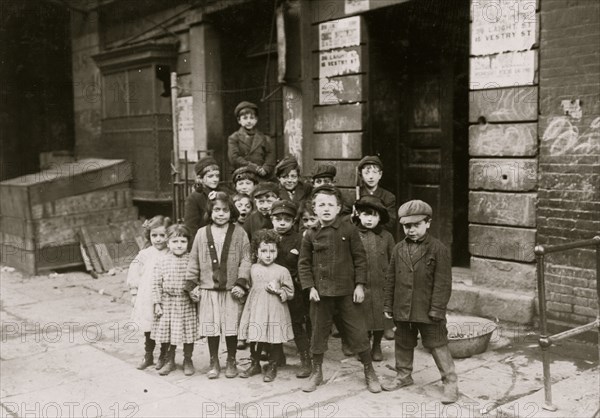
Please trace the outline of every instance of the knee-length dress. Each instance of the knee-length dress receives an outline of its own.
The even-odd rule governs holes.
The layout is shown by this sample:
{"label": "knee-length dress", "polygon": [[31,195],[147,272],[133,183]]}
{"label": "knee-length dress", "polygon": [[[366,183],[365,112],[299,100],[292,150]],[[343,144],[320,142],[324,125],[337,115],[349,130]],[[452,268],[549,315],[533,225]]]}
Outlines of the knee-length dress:
{"label": "knee-length dress", "polygon": [[154,271],[153,294],[154,303],[162,303],[163,314],[155,320],[152,328],[151,337],[160,343],[169,343],[173,345],[180,345],[186,343],[192,343],[198,339],[198,328],[196,307],[190,298],[188,293],[184,290],[186,274],[189,258],[189,253],[179,256],[169,253],[158,261]]}
{"label": "knee-length dress", "polygon": [[269,283],[274,282],[285,294],[287,299],[294,297],[294,285],[289,272],[286,268],[276,264],[265,266],[261,264],[254,264],[251,268],[251,286],[240,321],[238,338],[252,342],[264,342],[274,344],[290,341],[294,338],[290,313],[286,303],[281,301],[280,296],[269,293],[266,289]]}
{"label": "knee-length dress", "polygon": [[153,277],[155,265],[159,259],[167,253],[167,249],[159,250],[152,246],[140,251],[131,264],[128,271],[127,279],[127,283],[132,293],[137,292],[136,300],[132,310],[131,320],[134,321],[142,332],[151,332],[154,319],[154,306],[152,297]]}
{"label": "knee-length dress", "polygon": [[199,337],[232,336],[238,335],[238,326],[243,307],[243,302],[234,298],[231,293],[231,289],[237,285],[247,289],[250,271],[249,250],[249,241],[246,233],[241,226],[234,224],[228,224],[225,235],[221,240],[213,234],[213,225],[208,225],[200,229],[194,240],[187,272],[187,289],[191,290],[199,286],[200,301],[198,305]]}

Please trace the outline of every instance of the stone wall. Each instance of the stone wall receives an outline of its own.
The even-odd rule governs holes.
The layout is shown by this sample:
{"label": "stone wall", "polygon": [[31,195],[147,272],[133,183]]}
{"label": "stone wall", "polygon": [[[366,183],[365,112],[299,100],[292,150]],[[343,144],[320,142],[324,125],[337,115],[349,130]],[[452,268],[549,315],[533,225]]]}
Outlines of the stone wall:
{"label": "stone wall", "polygon": [[[538,239],[540,243],[551,245],[587,239],[600,234],[600,82],[600,3],[586,0],[573,1],[542,0],[541,7],[540,106],[540,137],[538,207],[537,215]],[[572,323],[590,323],[597,315],[595,260],[593,247],[546,256],[546,272],[549,318]]]}

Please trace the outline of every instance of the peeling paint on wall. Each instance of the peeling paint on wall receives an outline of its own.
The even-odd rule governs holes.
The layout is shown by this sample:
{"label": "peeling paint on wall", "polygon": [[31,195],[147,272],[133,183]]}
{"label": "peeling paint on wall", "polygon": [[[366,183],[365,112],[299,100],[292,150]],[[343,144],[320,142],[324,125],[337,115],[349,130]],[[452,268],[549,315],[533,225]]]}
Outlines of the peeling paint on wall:
{"label": "peeling paint on wall", "polygon": [[302,119],[301,115],[302,105],[301,94],[298,90],[286,87],[284,91],[285,104],[284,121],[285,119],[284,130],[284,141],[286,141],[288,145],[288,153],[297,159],[300,167],[302,167],[302,142],[303,138],[302,131]]}

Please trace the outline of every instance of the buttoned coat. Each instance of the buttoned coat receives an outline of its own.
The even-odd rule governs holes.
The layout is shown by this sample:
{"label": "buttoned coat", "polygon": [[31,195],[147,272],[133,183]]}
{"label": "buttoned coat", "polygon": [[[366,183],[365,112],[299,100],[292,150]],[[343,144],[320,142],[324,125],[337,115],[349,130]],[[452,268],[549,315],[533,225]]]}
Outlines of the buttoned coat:
{"label": "buttoned coat", "polygon": [[439,240],[427,234],[425,238],[411,258],[406,238],[395,246],[386,276],[386,281],[384,291],[384,312],[392,312],[394,321],[403,321],[427,323],[434,323],[432,317],[439,319],[445,319],[446,311],[452,288],[451,262],[448,250]]}
{"label": "buttoned coat", "polygon": [[366,251],[368,268],[367,273],[367,284],[365,287],[365,298],[363,302],[363,307],[367,329],[370,331],[384,329],[384,313],[383,305],[385,280],[390,258],[391,258],[395,245],[394,240],[391,234],[380,226],[373,229],[369,229],[359,226],[359,234]]}
{"label": "buttoned coat", "polygon": [[270,137],[257,130],[250,136],[242,126],[240,129],[229,136],[228,141],[228,158],[230,163],[234,169],[253,163],[265,170],[267,174],[261,177],[270,178],[274,170],[276,157],[274,146]]}
{"label": "buttoned coat", "polygon": [[338,216],[332,224],[326,227],[318,226],[314,229],[307,230],[302,241],[298,269],[299,278],[303,289],[315,287],[321,296],[328,296],[332,297],[352,295],[357,284],[367,284],[367,266],[366,253],[356,226],[343,220]]}
{"label": "buttoned coat", "polygon": [[279,198],[282,200],[292,201],[297,204],[300,205],[306,200],[310,199],[313,188],[310,184],[299,181],[294,191],[291,196],[287,189],[280,184],[278,191]]}

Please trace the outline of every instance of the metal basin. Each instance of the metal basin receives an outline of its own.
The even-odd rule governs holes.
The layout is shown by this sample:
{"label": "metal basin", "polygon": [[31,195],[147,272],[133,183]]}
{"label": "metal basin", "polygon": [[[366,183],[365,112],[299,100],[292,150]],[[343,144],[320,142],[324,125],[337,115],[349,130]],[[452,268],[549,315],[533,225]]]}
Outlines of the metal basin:
{"label": "metal basin", "polygon": [[492,321],[484,318],[469,316],[461,316],[449,315],[447,318],[447,323],[449,344],[449,348],[453,358],[466,358],[476,354],[480,354],[486,351],[493,333],[497,329],[497,325]]}

